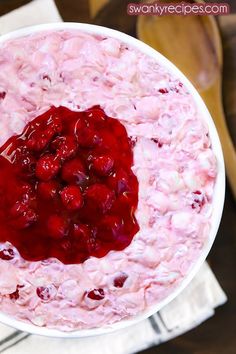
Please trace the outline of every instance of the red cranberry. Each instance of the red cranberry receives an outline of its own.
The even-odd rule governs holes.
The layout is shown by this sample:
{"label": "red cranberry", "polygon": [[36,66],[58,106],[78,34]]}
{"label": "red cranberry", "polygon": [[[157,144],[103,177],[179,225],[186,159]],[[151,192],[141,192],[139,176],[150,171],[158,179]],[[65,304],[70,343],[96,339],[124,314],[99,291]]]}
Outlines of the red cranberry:
{"label": "red cranberry", "polygon": [[102,257],[107,253],[105,248],[103,246],[102,248],[102,243],[98,238],[97,231],[97,227],[92,227],[89,239],[87,241],[87,246],[89,251],[91,255],[95,255],[98,257]]}
{"label": "red cranberry", "polygon": [[[179,87],[175,86],[176,87],[171,87],[170,91],[171,90],[173,92],[179,93]],[[178,84],[178,86],[179,86],[179,85]]]}
{"label": "red cranberry", "polygon": [[131,147],[134,148],[136,145],[137,141],[137,137],[130,137],[129,139]]}
{"label": "red cranberry", "polygon": [[47,80],[51,82],[51,78],[48,76],[50,75],[44,74],[42,77],[43,80]]}
{"label": "red cranberry", "polygon": [[45,287],[46,286],[37,287],[36,292],[39,298],[45,302],[47,302],[51,300],[55,297],[56,293],[56,289],[54,285],[50,285]]}
{"label": "red cranberry", "polygon": [[99,226],[99,238],[103,240],[110,241],[116,240],[117,236],[121,233],[122,233],[123,221],[119,216],[111,215],[106,215],[102,220]]}
{"label": "red cranberry", "polygon": [[113,281],[114,286],[118,288],[122,288],[124,284],[128,277],[128,275],[124,273],[121,273],[121,274],[115,277]]}
{"label": "red cranberry", "polygon": [[13,259],[15,255],[13,249],[9,248],[10,249],[4,249],[0,251],[0,258],[4,260],[11,260]]}
{"label": "red cranberry", "polygon": [[92,122],[100,123],[105,121],[106,119],[106,115],[105,115],[103,110],[98,106],[96,106],[86,111],[86,115],[88,119],[94,121]]}
{"label": "red cranberry", "polygon": [[87,293],[87,297],[93,300],[100,300],[104,299],[105,295],[104,290],[100,288],[99,289],[95,289],[90,291]]}
{"label": "red cranberry", "polygon": [[60,239],[67,235],[68,233],[68,227],[67,223],[63,217],[55,214],[55,215],[50,216],[48,220],[48,231],[50,236],[54,239]]}
{"label": "red cranberry", "polygon": [[19,291],[20,288],[25,287],[22,285],[17,285],[15,292],[14,292],[10,294],[9,295],[10,299],[13,300],[17,300],[19,297],[20,296]]}
{"label": "red cranberry", "polygon": [[2,99],[2,101],[5,97],[6,96],[6,92],[5,91],[1,91],[3,92],[0,92],[0,99]]}
{"label": "red cranberry", "polygon": [[60,164],[58,160],[52,155],[48,154],[43,156],[38,160],[36,167],[36,177],[43,181],[48,181],[56,176],[59,171],[60,167]]}
{"label": "red cranberry", "polygon": [[46,147],[48,143],[48,139],[43,136],[39,137],[34,137],[30,138],[27,142],[27,146],[30,150],[37,151],[37,152],[41,151]]}
{"label": "red cranberry", "polygon": [[87,225],[83,224],[74,224],[72,235],[73,249],[76,253],[76,256],[80,262],[84,262],[85,260],[89,258],[89,245],[91,233],[90,229]]}
{"label": "red cranberry", "polygon": [[47,112],[42,115],[42,118],[46,118],[46,122],[44,121],[43,120],[43,124],[39,126],[34,124],[30,125],[32,130],[33,130],[30,135],[30,136],[26,142],[27,146],[29,149],[34,151],[39,152],[46,148],[49,143],[54,136],[56,134],[60,133],[62,129],[62,123],[61,119],[57,116],[53,116],[54,110],[56,110],[52,108],[52,115],[50,115],[48,119],[47,114]]}
{"label": "red cranberry", "polygon": [[163,145],[159,140],[155,138],[151,138],[152,141],[157,144],[160,149]]}
{"label": "red cranberry", "polygon": [[89,124],[85,125],[79,121],[78,122],[76,126],[76,134],[77,140],[80,146],[84,148],[91,148],[95,146],[100,142],[100,138],[93,128],[89,127]]}
{"label": "red cranberry", "polygon": [[34,152],[40,152],[46,148],[55,133],[54,130],[49,129],[45,132],[40,132],[37,134],[32,134],[32,135],[28,140],[26,143],[28,149],[33,151]]}
{"label": "red cranberry", "polygon": [[71,185],[73,186],[68,186],[64,188],[61,192],[61,198],[63,203],[68,210],[75,210],[80,209],[83,205],[83,199],[80,187]]}
{"label": "red cranberry", "polygon": [[77,136],[78,142],[82,147],[94,147],[94,146],[99,144],[101,140],[101,139],[97,133],[96,133],[91,129],[87,128],[84,132],[80,134],[78,132]]}
{"label": "red cranberry", "polygon": [[119,169],[119,170],[109,177],[108,184],[119,194],[126,192],[131,190],[131,188],[128,175],[124,169]]}
{"label": "red cranberry", "polygon": [[193,192],[193,194],[200,195],[202,194],[201,191],[197,190]]}
{"label": "red cranberry", "polygon": [[37,188],[38,192],[42,198],[48,200],[52,199],[56,197],[59,189],[59,185],[57,181],[51,180],[53,181],[45,182],[39,182],[39,183]]}
{"label": "red cranberry", "polygon": [[68,161],[63,165],[62,170],[62,176],[63,180],[69,183],[72,183],[80,185],[84,183],[86,179],[86,173],[85,168],[83,164],[79,158],[78,158]]}
{"label": "red cranberry", "polygon": [[37,287],[36,292],[38,296],[39,297],[43,300],[47,300],[46,301],[50,299],[50,296],[49,291],[47,287]]}
{"label": "red cranberry", "polygon": [[61,118],[57,115],[55,115],[50,118],[48,122],[48,127],[45,131],[45,136],[46,134],[49,138],[50,137],[52,136],[52,132],[54,133],[58,133],[58,134],[62,132],[63,127]]}
{"label": "red cranberry", "polygon": [[29,207],[29,205],[23,201],[21,200],[22,201],[18,201],[11,207],[10,211],[10,215],[12,218],[16,218],[23,215],[28,209]]}
{"label": "red cranberry", "polygon": [[198,191],[193,192],[193,201],[192,206],[191,204],[192,209],[197,209],[197,211],[201,211],[199,210],[204,206],[205,202],[205,196],[201,193],[203,192],[196,190]]}
{"label": "red cranberry", "polygon": [[[129,145],[129,139],[127,135],[127,133],[125,127],[121,124],[117,124],[114,133],[113,132],[113,128],[112,130],[112,134],[115,134],[116,138],[118,138],[118,141],[117,141],[119,144],[119,141],[126,145],[128,142],[128,147]],[[125,140],[124,138],[125,136]]]}
{"label": "red cranberry", "polygon": [[75,156],[77,152],[78,147],[76,141],[74,137],[70,136],[60,137],[58,135],[52,143],[52,148],[57,152],[57,156],[62,159],[68,159]]}
{"label": "red cranberry", "polygon": [[93,184],[86,189],[85,194],[86,200],[91,204],[98,207],[101,212],[104,213],[111,209],[115,199],[115,195],[113,191],[109,189],[106,185],[100,184]]}
{"label": "red cranberry", "polygon": [[88,226],[84,224],[74,224],[73,235],[74,239],[77,241],[87,241],[89,239],[91,232]]}
{"label": "red cranberry", "polygon": [[60,246],[67,255],[70,251],[71,251],[73,246],[72,243],[71,239],[67,237],[65,237],[61,239],[60,242]]}
{"label": "red cranberry", "polygon": [[20,201],[17,201],[10,210],[10,215],[13,220],[12,219],[12,224],[15,228],[19,229],[22,229],[27,228],[33,224],[37,221],[37,215],[35,211],[30,206],[30,199],[28,194],[23,194],[24,200]]}
{"label": "red cranberry", "polygon": [[56,136],[55,139],[53,139],[50,145],[50,148],[55,152],[59,149],[60,149],[65,140],[65,137],[63,136]]}
{"label": "red cranberry", "polygon": [[17,300],[19,297],[19,290],[17,289],[16,291],[10,294],[9,295],[10,299],[13,300]]}
{"label": "red cranberry", "polygon": [[97,174],[102,176],[106,176],[110,174],[114,165],[114,160],[111,156],[105,155],[103,156],[99,156],[94,159],[93,164],[93,168]]}
{"label": "red cranberry", "polygon": [[166,88],[161,88],[158,90],[161,94],[165,94],[168,93],[168,89]]}
{"label": "red cranberry", "polygon": [[32,176],[34,174],[35,170],[36,162],[35,158],[29,155],[27,156],[23,156],[19,164],[20,164],[20,169],[21,167],[22,172],[30,176]]}
{"label": "red cranberry", "polygon": [[[100,146],[105,150],[110,151],[111,148],[114,147],[114,149],[118,149],[118,148],[121,143],[120,138],[119,141],[112,131],[104,131],[102,134],[101,138],[99,142],[99,146]],[[127,139],[128,141],[128,136]],[[120,153],[119,156],[120,158]]]}
{"label": "red cranberry", "polygon": [[22,194],[22,196],[26,194],[30,195],[34,192],[33,191],[31,184],[24,182],[23,183],[18,185],[18,189],[21,196]]}
{"label": "red cranberry", "polygon": [[37,222],[38,218],[37,214],[36,213],[33,209],[29,208],[20,216],[12,221],[12,224],[15,228],[20,229],[24,229],[29,227],[33,224]]}

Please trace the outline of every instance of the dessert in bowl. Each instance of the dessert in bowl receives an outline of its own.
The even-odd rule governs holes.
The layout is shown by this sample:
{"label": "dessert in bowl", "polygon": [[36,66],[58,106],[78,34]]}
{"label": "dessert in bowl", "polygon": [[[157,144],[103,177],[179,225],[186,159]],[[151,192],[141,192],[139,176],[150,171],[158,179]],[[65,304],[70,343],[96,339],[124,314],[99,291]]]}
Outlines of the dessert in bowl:
{"label": "dessert in bowl", "polygon": [[1,225],[0,244],[0,320],[21,329],[40,334],[59,336],[82,336],[103,333],[135,323],[158,310],[177,295],[196,273],[211,247],[219,225],[224,199],[224,165],[220,143],[213,122],[202,100],[183,74],[157,52],[135,39],[116,31],[91,25],[62,23],[32,27],[3,36],[0,40],[0,125],[1,129],[0,146],[0,221]]}

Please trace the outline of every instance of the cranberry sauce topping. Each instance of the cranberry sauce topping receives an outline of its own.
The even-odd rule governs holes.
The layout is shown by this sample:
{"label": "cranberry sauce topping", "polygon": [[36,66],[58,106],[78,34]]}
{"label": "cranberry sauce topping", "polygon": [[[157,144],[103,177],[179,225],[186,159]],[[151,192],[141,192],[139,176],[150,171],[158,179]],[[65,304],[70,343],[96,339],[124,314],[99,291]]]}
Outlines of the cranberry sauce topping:
{"label": "cranberry sauce topping", "polygon": [[[118,120],[108,117],[98,105],[84,112],[73,112],[64,107],[53,108],[35,119],[27,125],[21,135],[11,137],[0,149],[0,242],[9,241],[17,248],[23,258],[30,261],[43,260],[53,256],[66,264],[81,263],[91,256],[102,257],[112,250],[121,250],[128,246],[139,229],[137,222],[134,216],[138,201],[138,182],[131,169],[133,158],[131,144],[124,127]],[[13,256],[10,250],[1,251],[1,259],[10,260]]]}
{"label": "cranberry sauce topping", "polygon": [[88,297],[93,300],[100,300],[104,299],[105,296],[104,291],[104,290],[100,288],[101,289],[95,289],[87,293],[87,297]]}

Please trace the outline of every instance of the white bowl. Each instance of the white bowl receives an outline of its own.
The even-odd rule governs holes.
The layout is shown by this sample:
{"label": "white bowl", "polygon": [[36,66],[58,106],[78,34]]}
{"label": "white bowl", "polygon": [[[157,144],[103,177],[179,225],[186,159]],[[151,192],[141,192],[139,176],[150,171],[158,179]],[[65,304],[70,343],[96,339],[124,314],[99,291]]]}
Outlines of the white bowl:
{"label": "white bowl", "polygon": [[5,324],[16,328],[20,330],[39,335],[54,337],[74,338],[85,337],[104,334],[136,324],[140,321],[145,319],[161,309],[176,297],[190,282],[196,274],[206,258],[210,250],[215,239],[222,215],[225,192],[225,170],[221,144],[213,121],[201,97],[193,86],[180,70],[176,68],[173,64],[157,51],[140,41],[124,33],[107,28],[88,24],[72,23],[57,23],[53,24],[47,24],[34,26],[21,29],[7,34],[0,37],[0,45],[7,40],[47,30],[55,30],[74,29],[83,31],[89,33],[115,38],[135,48],[149,56],[155,59],[171,73],[182,81],[194,99],[201,115],[208,125],[210,138],[212,145],[212,149],[217,159],[218,170],[213,197],[213,210],[211,220],[212,226],[209,235],[208,240],[205,244],[200,257],[198,259],[182,282],[172,293],[159,303],[149,308],[145,311],[131,319],[123,320],[112,325],[106,326],[99,328],[84,330],[78,330],[71,332],[64,332],[59,330],[49,329],[45,327],[40,327],[17,320],[7,315],[0,313],[0,321]]}

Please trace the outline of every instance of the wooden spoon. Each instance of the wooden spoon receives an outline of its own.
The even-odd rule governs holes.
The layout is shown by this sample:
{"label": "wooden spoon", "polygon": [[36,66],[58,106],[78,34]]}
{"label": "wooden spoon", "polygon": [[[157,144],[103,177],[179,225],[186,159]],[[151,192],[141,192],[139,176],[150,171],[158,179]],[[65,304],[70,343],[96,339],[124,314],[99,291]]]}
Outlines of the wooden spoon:
{"label": "wooden spoon", "polygon": [[[118,30],[129,34],[135,37],[136,35],[136,16],[131,16],[127,15],[127,7],[131,0],[107,0],[105,6],[100,7],[96,15],[93,19],[93,23],[99,25],[104,26]],[[99,2],[102,0],[98,0]]]}
{"label": "wooden spoon", "polygon": [[[172,15],[170,16],[139,16],[137,23],[137,32],[139,39],[153,47],[173,62],[190,79],[201,95],[207,106],[213,118],[221,141],[225,162],[228,179],[232,189],[235,199],[236,197],[236,152],[227,127],[223,109],[221,89],[222,79],[222,46],[217,24],[215,18],[211,16],[180,16]],[[180,2],[175,0],[169,2]]]}
{"label": "wooden spoon", "polygon": [[97,14],[104,6],[109,0],[89,0],[89,9],[91,18],[93,19]]}

